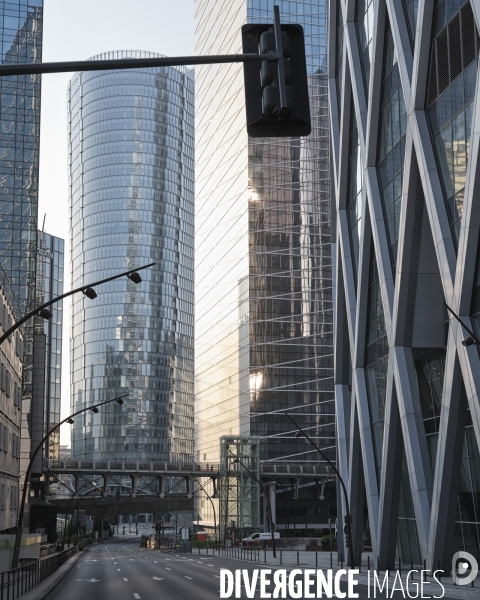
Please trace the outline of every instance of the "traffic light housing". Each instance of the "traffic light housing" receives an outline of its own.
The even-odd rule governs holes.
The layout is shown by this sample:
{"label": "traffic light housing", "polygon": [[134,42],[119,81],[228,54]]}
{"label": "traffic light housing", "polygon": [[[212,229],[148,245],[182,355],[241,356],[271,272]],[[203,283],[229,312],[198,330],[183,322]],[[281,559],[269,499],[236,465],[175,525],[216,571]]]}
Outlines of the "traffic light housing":
{"label": "traffic light housing", "polygon": [[[303,27],[294,23],[294,25],[281,25],[283,53],[283,65],[285,76],[285,94],[286,106],[280,107],[279,70],[279,61],[253,61],[244,63],[245,92],[247,131],[251,137],[292,137],[310,135],[311,125]],[[269,24],[247,24],[242,27],[243,53],[248,54],[265,54],[276,50],[274,26]]]}

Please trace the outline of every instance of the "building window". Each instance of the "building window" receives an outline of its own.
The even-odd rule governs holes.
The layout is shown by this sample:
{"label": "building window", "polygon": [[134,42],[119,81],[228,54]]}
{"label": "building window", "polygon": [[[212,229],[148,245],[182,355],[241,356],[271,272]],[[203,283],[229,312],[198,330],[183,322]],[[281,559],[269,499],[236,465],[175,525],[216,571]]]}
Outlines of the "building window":
{"label": "building window", "polygon": [[358,132],[354,110],[353,99],[352,97],[351,108],[350,131],[350,148],[348,172],[347,213],[350,236],[351,249],[355,281],[355,285],[357,285],[359,250],[360,224],[362,208],[362,200],[361,195],[363,184],[363,173],[360,158],[360,154]]}
{"label": "building window", "polygon": [[403,92],[401,85],[396,52],[389,24],[387,19],[385,38],[382,86],[382,104],[380,118],[380,134],[378,156],[378,170],[382,195],[382,202],[390,250],[392,266],[396,266],[398,237],[400,217],[405,149],[406,124],[407,120]]}
{"label": "building window", "polygon": [[436,456],[442,399],[445,362],[445,350],[443,349],[436,352],[428,354],[427,356],[415,362],[417,380],[427,442],[432,469],[432,473],[435,473]]}
{"label": "building window", "polygon": [[366,96],[368,101],[369,80],[372,58],[371,54],[372,50],[373,25],[374,21],[374,4],[373,0],[357,0],[355,8],[355,19],[360,58]]}
{"label": "building window", "polygon": [[405,15],[411,43],[412,49],[413,51],[415,44],[415,34],[417,17],[418,5],[418,0],[402,0]]}
{"label": "building window", "polygon": [[373,443],[377,472],[378,483],[380,479],[381,461],[383,445],[384,412],[385,408],[388,359],[388,346],[380,286],[374,252],[372,248],[372,257],[370,269],[369,298],[367,321],[367,339],[365,369],[371,428],[373,437]]}
{"label": "building window", "polygon": [[337,100],[339,117],[341,116],[342,104],[341,100],[342,96],[343,76],[343,27],[344,29],[341,6],[341,2],[337,1],[336,24],[337,22],[336,49],[336,82]]}

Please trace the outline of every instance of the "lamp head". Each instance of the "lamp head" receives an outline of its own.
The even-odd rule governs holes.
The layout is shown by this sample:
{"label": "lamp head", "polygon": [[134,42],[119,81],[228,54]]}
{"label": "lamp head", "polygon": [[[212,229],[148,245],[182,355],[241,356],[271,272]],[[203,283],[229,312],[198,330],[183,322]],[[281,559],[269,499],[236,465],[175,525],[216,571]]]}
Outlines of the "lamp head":
{"label": "lamp head", "polygon": [[124,403],[122,398],[118,398],[115,400],[118,404],[122,405]]}
{"label": "lamp head", "polygon": [[66,421],[67,423],[72,424],[74,423],[74,420],[72,418],[68,418]]}
{"label": "lamp head", "polygon": [[475,345],[476,343],[473,337],[472,336],[468,336],[462,340],[462,345],[465,345],[463,346],[468,347],[472,345]]}
{"label": "lamp head", "polygon": [[299,430],[295,433],[295,437],[298,438],[302,436],[302,432]]}
{"label": "lamp head", "polygon": [[99,412],[99,409],[98,408],[94,406],[95,407],[91,407],[92,412],[97,413]]}
{"label": "lamp head", "polygon": [[46,308],[44,308],[37,312],[38,316],[39,316],[46,320],[50,320],[52,317],[52,313]]}
{"label": "lamp head", "polygon": [[97,298],[97,294],[93,288],[89,287],[84,290],[83,291],[84,295],[88,297],[88,298],[92,300],[96,298]]}
{"label": "lamp head", "polygon": [[139,284],[142,280],[142,279],[139,273],[135,271],[128,275],[128,278],[135,284]]}

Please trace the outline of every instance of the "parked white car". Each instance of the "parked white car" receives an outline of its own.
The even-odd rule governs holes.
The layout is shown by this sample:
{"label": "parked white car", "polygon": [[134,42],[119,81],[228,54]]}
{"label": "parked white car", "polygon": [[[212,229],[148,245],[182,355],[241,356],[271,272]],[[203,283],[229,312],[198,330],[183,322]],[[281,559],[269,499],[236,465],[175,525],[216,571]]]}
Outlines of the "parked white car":
{"label": "parked white car", "polygon": [[[269,532],[258,532],[252,534],[248,537],[243,539],[242,542],[245,545],[256,544],[263,541],[267,542],[272,540],[272,534]],[[274,539],[280,539],[280,532],[274,532]]]}

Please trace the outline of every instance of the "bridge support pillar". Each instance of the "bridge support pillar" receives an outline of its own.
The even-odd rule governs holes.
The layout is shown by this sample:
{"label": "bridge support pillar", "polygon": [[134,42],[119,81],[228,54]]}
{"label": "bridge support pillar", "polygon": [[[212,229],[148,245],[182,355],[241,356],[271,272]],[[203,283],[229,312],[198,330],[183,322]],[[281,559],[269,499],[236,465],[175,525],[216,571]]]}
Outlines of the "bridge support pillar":
{"label": "bridge support pillar", "polygon": [[159,496],[160,498],[164,498],[165,497],[164,488],[164,477],[162,476],[158,476],[159,486]]}
{"label": "bridge support pillar", "polygon": [[132,487],[131,497],[136,497],[136,484],[137,476],[132,474],[130,475]]}
{"label": "bridge support pillar", "polygon": [[217,477],[212,477],[211,479],[213,487],[213,493],[212,497],[217,497],[218,495]]}
{"label": "bridge support pillar", "polygon": [[192,498],[192,491],[191,493],[192,485],[192,477],[188,476],[185,477],[185,478],[187,493],[187,498]]}

